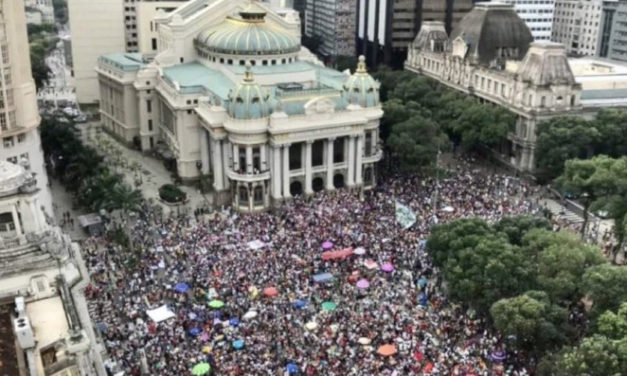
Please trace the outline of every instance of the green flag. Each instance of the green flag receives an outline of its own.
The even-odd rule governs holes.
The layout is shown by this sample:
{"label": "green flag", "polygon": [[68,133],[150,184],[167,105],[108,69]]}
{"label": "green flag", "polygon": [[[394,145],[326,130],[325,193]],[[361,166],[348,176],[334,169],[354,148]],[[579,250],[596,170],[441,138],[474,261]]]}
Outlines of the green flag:
{"label": "green flag", "polygon": [[397,222],[401,225],[403,229],[407,229],[413,225],[416,221],[416,215],[408,206],[404,205],[397,201],[395,205],[396,211],[396,216]]}

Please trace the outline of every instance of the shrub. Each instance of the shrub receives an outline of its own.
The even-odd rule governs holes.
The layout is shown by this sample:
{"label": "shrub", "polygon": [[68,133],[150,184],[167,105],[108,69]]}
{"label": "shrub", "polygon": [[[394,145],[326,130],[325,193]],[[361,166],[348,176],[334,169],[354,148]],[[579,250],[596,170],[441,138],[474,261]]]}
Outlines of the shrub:
{"label": "shrub", "polygon": [[172,184],[165,184],[159,188],[159,195],[161,199],[167,202],[172,203],[178,203],[184,201],[186,198],[186,193],[176,186]]}

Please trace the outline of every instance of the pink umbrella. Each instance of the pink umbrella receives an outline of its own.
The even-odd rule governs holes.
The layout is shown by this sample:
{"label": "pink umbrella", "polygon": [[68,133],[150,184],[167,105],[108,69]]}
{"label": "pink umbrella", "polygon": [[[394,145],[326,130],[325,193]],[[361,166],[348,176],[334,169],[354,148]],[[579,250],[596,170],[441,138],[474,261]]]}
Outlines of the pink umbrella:
{"label": "pink umbrella", "polygon": [[381,270],[385,272],[390,272],[394,271],[394,266],[390,263],[386,263],[381,266]]}
{"label": "pink umbrella", "polygon": [[365,289],[369,287],[370,285],[369,281],[365,279],[360,279],[356,284],[357,287],[363,289]]}
{"label": "pink umbrella", "polygon": [[325,250],[331,249],[333,247],[333,243],[330,241],[329,240],[325,241],[322,245],[322,248]]}
{"label": "pink umbrella", "polygon": [[369,259],[365,261],[364,262],[364,266],[368,269],[373,269],[377,268],[377,263],[374,261],[370,259]]}

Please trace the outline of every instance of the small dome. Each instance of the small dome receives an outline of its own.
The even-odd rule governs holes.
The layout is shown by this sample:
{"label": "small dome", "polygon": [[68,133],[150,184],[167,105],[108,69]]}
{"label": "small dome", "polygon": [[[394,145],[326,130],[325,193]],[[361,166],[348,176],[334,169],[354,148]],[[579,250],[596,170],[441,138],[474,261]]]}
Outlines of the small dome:
{"label": "small dome", "polygon": [[265,10],[254,4],[240,12],[240,18],[228,17],[222,24],[210,28],[200,33],[196,39],[196,46],[202,50],[224,54],[243,55],[275,55],[298,52],[301,48],[299,39],[288,31],[265,21]]}
{"label": "small dome", "polygon": [[230,92],[227,107],[227,111],[232,118],[239,119],[257,119],[269,116],[272,111],[270,96],[267,92],[264,92],[260,86],[255,83],[250,64],[247,66],[245,76],[242,82],[235,90]]}
{"label": "small dome", "polygon": [[366,67],[365,58],[362,54],[359,58],[357,69],[354,74],[350,76],[343,86],[345,99],[351,104],[357,104],[363,107],[371,107],[379,105],[380,102],[379,91],[380,84],[368,73]]}

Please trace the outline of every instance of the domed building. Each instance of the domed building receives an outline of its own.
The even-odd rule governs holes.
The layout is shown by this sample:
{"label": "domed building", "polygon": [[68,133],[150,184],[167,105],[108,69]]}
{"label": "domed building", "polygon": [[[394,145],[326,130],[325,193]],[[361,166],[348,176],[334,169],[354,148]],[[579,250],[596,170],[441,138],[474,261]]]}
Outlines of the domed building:
{"label": "domed building", "polygon": [[152,150],[171,160],[179,177],[188,182],[211,182],[217,206],[229,204],[243,212],[261,211],[297,195],[309,195],[319,191],[344,188],[369,189],[376,185],[375,165],[381,158],[378,131],[382,112],[379,96],[379,85],[367,71],[364,59],[360,60],[352,75],[327,68],[300,43],[300,20],[296,11],[273,8],[266,2],[244,0],[191,0],[169,14],[162,14],[154,21],[159,31],[158,54],[151,62],[138,54],[110,54],[101,57],[97,68],[100,80],[102,121],[106,130],[128,145],[136,143],[145,151]]}

